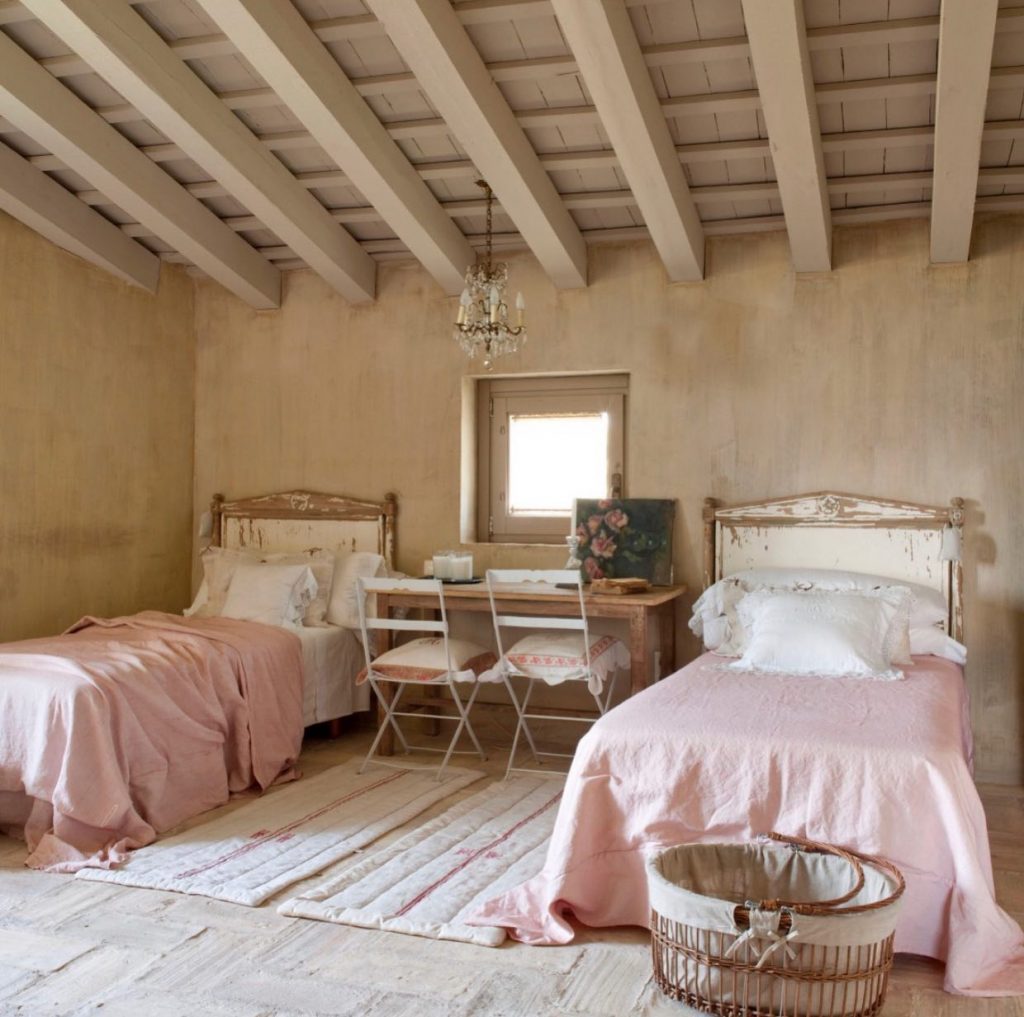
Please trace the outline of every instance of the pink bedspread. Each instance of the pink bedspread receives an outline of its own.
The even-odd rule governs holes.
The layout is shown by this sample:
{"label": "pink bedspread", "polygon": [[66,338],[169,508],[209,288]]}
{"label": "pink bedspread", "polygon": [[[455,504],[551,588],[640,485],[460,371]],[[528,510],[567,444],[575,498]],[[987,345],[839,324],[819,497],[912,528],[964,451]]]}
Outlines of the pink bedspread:
{"label": "pink bedspread", "polygon": [[907,877],[907,892],[896,936],[896,949],[945,960],[947,991],[984,995],[1024,993],[1024,934],[995,903],[985,816],[969,770],[970,742],[963,677],[959,666],[935,657],[919,657],[900,682],[739,674],[723,670],[724,659],[708,654],[610,712],[579,742],[543,871],[535,878],[485,904],[474,916],[475,923],[509,927],[514,937],[529,943],[565,943],[574,936],[567,914],[590,926],[649,925],[644,859],[647,853],[678,843],[746,841],[772,829],[892,858]]}
{"label": "pink bedspread", "polygon": [[226,619],[187,619],[155,611],[109,620],[85,618],[63,636],[0,645],[0,825],[13,833],[23,832],[29,847],[28,866],[69,872],[86,865],[108,867],[123,859],[126,851],[154,841],[156,834],[227,800],[230,793],[292,777],[302,738],[302,659],[299,638],[283,629]]}

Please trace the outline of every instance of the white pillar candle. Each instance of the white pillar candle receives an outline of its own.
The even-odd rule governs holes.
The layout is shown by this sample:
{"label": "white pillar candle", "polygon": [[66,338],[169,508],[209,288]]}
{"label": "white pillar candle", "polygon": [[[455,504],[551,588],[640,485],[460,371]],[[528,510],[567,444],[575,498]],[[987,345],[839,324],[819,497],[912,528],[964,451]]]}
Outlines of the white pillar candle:
{"label": "white pillar candle", "polygon": [[455,553],[451,559],[451,578],[457,580],[469,580],[473,578],[473,556],[469,553]]}
{"label": "white pillar candle", "polygon": [[448,580],[452,578],[452,558],[450,552],[437,552],[433,557],[433,574],[435,579],[444,580]]}

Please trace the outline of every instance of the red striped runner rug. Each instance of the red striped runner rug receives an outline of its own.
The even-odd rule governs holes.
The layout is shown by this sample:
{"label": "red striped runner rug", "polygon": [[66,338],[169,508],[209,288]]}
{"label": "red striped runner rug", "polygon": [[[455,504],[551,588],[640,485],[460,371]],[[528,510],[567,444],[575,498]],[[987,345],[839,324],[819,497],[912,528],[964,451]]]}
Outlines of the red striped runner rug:
{"label": "red striped runner rug", "polygon": [[436,770],[394,769],[371,765],[363,775],[357,772],[360,760],[353,760],[311,777],[273,789],[251,803],[224,813],[216,811],[209,820],[132,853],[127,861],[116,869],[81,869],[76,878],[199,895],[255,907],[286,887],[318,873],[359,850],[482,776],[482,772],[449,767],[440,783],[435,778]]}
{"label": "red striped runner rug", "polygon": [[532,877],[542,868],[565,780],[559,776],[518,777],[492,785],[457,804],[388,847],[372,853],[337,876],[280,905],[281,914],[356,926],[489,946],[499,946],[506,937],[504,929],[467,926],[464,919],[484,901]]}

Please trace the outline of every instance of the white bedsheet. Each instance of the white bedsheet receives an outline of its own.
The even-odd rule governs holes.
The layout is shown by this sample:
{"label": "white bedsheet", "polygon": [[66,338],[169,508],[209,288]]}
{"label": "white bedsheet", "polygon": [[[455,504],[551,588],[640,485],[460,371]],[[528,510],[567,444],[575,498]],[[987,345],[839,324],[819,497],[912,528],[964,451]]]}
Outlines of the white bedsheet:
{"label": "white bedsheet", "polygon": [[352,630],[336,626],[324,627],[303,627],[298,633],[302,646],[304,678],[303,697],[303,717],[305,726],[349,715],[355,712],[368,710],[370,706],[370,685],[355,686],[355,677],[365,665],[362,643],[357,633]]}

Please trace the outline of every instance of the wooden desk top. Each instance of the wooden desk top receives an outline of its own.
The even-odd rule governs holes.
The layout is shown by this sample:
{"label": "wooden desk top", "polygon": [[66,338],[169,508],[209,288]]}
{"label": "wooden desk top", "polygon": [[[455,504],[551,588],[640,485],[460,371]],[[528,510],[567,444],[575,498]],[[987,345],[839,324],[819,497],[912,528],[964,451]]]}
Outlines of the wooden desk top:
{"label": "wooden desk top", "polygon": [[[627,607],[655,608],[666,604],[676,599],[686,592],[686,585],[675,585],[663,587],[654,587],[648,592],[636,594],[594,594],[584,589],[584,599],[588,606],[601,607],[615,605]],[[572,591],[561,591],[554,593],[537,590],[509,590],[497,591],[497,599],[503,602],[555,601],[574,600],[577,595]],[[444,595],[446,602],[488,600],[487,585],[482,582],[478,584],[454,585],[444,585]],[[391,599],[408,600],[422,595],[397,591],[383,595]]]}

